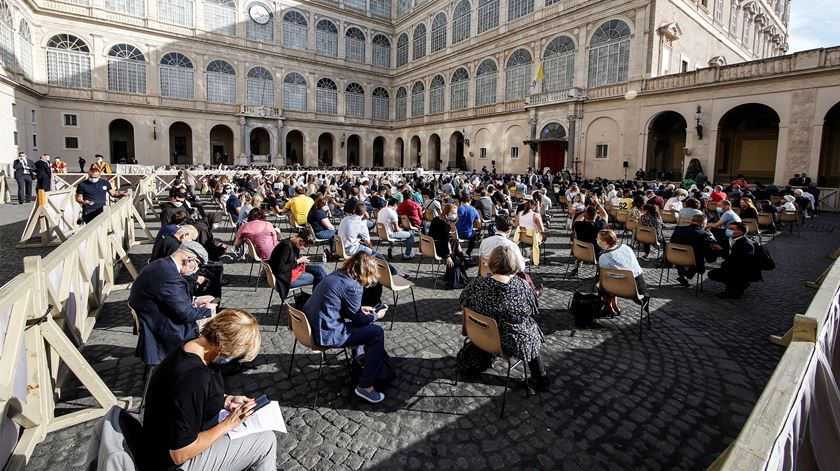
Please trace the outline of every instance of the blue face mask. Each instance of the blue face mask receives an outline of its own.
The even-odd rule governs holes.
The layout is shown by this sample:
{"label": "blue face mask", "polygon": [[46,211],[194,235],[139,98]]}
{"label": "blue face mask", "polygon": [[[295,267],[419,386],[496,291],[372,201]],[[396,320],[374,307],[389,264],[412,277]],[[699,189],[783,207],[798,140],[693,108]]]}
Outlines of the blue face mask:
{"label": "blue face mask", "polygon": [[234,357],[219,355],[212,362],[216,364],[222,365],[227,364],[233,361]]}
{"label": "blue face mask", "polygon": [[718,214],[722,214],[723,212],[723,208],[716,208],[716,210]]}
{"label": "blue face mask", "polygon": [[725,235],[730,238],[734,236],[734,231],[730,229],[726,229],[725,231]]}
{"label": "blue face mask", "polygon": [[457,220],[457,216],[456,214],[453,214],[449,215],[449,220],[451,221],[455,221]]}

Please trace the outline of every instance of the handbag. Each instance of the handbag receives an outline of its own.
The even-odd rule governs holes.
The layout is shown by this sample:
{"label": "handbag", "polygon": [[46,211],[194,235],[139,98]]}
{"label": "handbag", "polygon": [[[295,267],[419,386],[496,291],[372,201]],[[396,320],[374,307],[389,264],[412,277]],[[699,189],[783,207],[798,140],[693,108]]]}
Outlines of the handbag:
{"label": "handbag", "polygon": [[462,373],[468,375],[477,375],[487,370],[492,364],[492,356],[488,353],[482,350],[472,343],[468,341],[458,352],[456,356],[456,368]]}
{"label": "handbag", "polygon": [[454,261],[453,267],[447,267],[446,272],[447,281],[446,285],[448,289],[462,289],[466,287],[469,280],[465,269],[463,265],[460,261]]}
{"label": "handbag", "polygon": [[584,329],[594,327],[597,325],[595,321],[601,312],[604,306],[604,302],[599,295],[592,293],[583,293],[575,291],[569,302],[568,309],[574,317],[575,327]]}

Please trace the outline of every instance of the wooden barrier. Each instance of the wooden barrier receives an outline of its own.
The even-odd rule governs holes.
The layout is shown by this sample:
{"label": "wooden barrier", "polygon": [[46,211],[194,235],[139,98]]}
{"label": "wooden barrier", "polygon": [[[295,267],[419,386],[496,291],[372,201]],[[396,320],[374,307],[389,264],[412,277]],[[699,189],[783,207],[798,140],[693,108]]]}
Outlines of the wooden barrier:
{"label": "wooden barrier", "polygon": [[77,220],[81,212],[81,207],[75,199],[75,192],[71,187],[62,190],[45,192],[39,189],[35,204],[32,207],[19,243],[17,248],[38,247],[43,247],[60,244],[68,239],[78,228]]}
{"label": "wooden barrier", "polygon": [[4,171],[0,171],[0,204],[6,204],[11,202],[11,196],[7,180],[7,176]]}

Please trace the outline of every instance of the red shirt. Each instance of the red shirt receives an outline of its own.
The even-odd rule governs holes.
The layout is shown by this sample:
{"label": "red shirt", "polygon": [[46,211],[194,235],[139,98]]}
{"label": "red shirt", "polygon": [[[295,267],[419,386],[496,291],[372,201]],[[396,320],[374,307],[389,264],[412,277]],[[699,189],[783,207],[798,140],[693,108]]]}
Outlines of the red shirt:
{"label": "red shirt", "polygon": [[712,192],[710,195],[710,201],[717,202],[727,199],[727,195],[723,192]]}
{"label": "red shirt", "polygon": [[418,227],[422,225],[423,213],[421,206],[416,201],[409,199],[405,200],[397,206],[397,214],[400,216],[406,215],[413,226]]}

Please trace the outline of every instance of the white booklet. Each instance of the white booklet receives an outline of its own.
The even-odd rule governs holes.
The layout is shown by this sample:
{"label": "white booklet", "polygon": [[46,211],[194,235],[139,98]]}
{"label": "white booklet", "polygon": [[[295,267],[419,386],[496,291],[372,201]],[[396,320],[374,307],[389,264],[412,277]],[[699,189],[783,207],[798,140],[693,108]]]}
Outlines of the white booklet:
{"label": "white booklet", "polygon": [[[251,434],[269,430],[283,433],[287,433],[286,425],[277,401],[272,401],[267,405],[249,417],[237,428],[227,433],[231,439],[237,439]],[[228,410],[224,409],[219,412],[219,422],[223,421],[229,414]]]}

